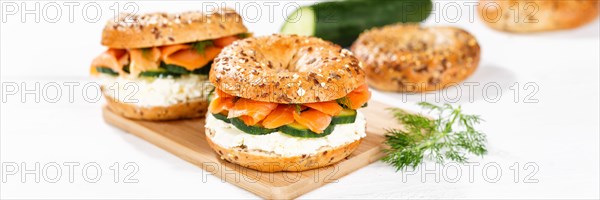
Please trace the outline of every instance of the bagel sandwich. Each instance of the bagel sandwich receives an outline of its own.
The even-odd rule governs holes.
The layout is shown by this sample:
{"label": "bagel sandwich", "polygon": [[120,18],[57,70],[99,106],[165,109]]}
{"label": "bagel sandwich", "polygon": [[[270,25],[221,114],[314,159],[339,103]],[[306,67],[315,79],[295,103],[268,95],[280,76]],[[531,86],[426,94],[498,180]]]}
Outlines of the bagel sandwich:
{"label": "bagel sandwich", "polygon": [[371,95],[368,87],[365,82],[365,74],[359,61],[348,51],[335,44],[314,37],[291,35],[271,35],[240,40],[225,48],[215,60],[209,76],[210,82],[217,88],[210,96],[209,112],[206,117],[205,133],[208,143],[222,159],[253,169],[266,172],[289,171],[301,171],[331,165],[350,155],[358,146],[366,134],[366,117],[358,110],[366,105]]}
{"label": "bagel sandwich", "polygon": [[214,88],[208,83],[208,74],[212,62],[224,47],[236,40],[244,38],[250,35],[243,24],[242,19],[235,11],[228,9],[221,9],[213,13],[187,12],[177,14],[159,13],[153,13],[137,15],[123,14],[114,19],[109,20],[105,26],[102,35],[102,44],[108,48],[93,60],[90,69],[91,76],[98,78],[109,109],[127,118],[145,120],[172,120],[199,117],[204,116],[208,105],[207,96]]}

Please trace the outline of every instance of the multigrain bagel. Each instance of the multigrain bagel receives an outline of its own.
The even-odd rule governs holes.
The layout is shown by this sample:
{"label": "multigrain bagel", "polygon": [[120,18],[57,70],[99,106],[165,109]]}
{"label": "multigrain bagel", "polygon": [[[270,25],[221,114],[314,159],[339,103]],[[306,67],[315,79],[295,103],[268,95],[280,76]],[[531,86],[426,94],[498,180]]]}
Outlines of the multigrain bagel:
{"label": "multigrain bagel", "polygon": [[597,18],[599,11],[598,0],[556,0],[552,1],[546,0],[481,0],[478,6],[479,13],[482,20],[489,26],[498,30],[512,32],[522,32],[520,33],[546,31],[575,28],[590,22]]}
{"label": "multigrain bagel", "polygon": [[108,21],[102,33],[102,44],[109,48],[93,59],[90,69],[90,74],[99,81],[107,99],[107,106],[111,111],[131,119],[148,120],[171,120],[201,117],[205,116],[208,104],[208,96],[214,88],[208,81],[208,74],[212,62],[222,49],[236,40],[250,36],[243,24],[242,18],[232,9],[223,8],[213,12],[204,12],[194,11],[177,14],[159,13],[139,14],[123,14],[114,19]]}
{"label": "multigrain bagel", "polygon": [[461,29],[449,27],[436,27],[426,28],[415,25],[408,25],[396,24],[370,30],[362,33],[351,47],[357,58],[363,62],[367,77],[367,82],[374,88],[385,91],[408,92],[420,92],[440,89],[462,81],[472,74],[477,67],[480,59],[480,47],[476,39],[469,33]]}
{"label": "multigrain bagel", "polygon": [[260,101],[286,104],[320,102],[338,99],[345,96],[350,92],[364,84],[365,73],[361,70],[360,62],[348,51],[333,43],[312,37],[292,35],[271,35],[240,40],[225,48],[219,56],[214,61],[209,77],[210,81],[218,88],[231,95]]}
{"label": "multigrain bagel", "polygon": [[239,40],[226,47],[214,61],[209,76],[209,81],[215,85],[205,122],[207,140],[212,148],[223,159],[239,165],[266,172],[307,170],[332,164],[351,154],[366,135],[366,118],[358,109],[366,106],[371,96],[369,89],[365,82],[365,75],[358,60],[351,52],[324,40],[312,37],[292,35],[272,35],[261,37]]}
{"label": "multigrain bagel", "polygon": [[102,45],[112,48],[122,49],[127,48],[142,48],[192,42],[219,38],[223,37],[247,32],[242,19],[234,10],[224,8],[212,13],[205,13],[192,11],[179,14],[159,13],[152,13],[139,15],[127,14],[120,15],[115,19],[109,20],[104,29],[102,36]]}

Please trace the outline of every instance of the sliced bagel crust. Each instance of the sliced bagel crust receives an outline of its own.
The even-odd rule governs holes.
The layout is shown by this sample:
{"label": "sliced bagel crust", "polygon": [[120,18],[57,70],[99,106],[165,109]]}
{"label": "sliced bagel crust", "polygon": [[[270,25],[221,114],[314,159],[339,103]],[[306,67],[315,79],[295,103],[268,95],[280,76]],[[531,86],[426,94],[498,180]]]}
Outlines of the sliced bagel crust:
{"label": "sliced bagel crust", "polygon": [[352,46],[352,50],[364,66],[367,76],[367,83],[377,89],[385,91],[410,92],[418,92],[442,89],[462,81],[472,74],[477,67],[480,59],[480,47],[474,36],[462,29],[450,27],[436,27],[426,28],[415,25],[396,24],[373,29],[362,33]]}
{"label": "sliced bagel crust", "polygon": [[129,14],[121,14],[116,18],[108,21],[103,31],[102,38],[102,45],[112,48],[123,49],[143,48],[150,47],[186,43],[219,38],[248,32],[246,28],[243,24],[242,18],[233,9],[220,9],[212,13],[192,12],[186,12],[179,14],[157,13],[152,13],[139,15]]}
{"label": "sliced bagel crust", "polygon": [[362,138],[350,143],[333,148],[330,147],[321,149],[313,154],[306,154],[295,156],[282,156],[269,152],[254,150],[248,150],[241,147],[227,148],[219,145],[212,141],[215,131],[207,127],[205,131],[207,141],[212,149],[219,155],[221,159],[249,168],[260,171],[267,172],[294,171],[303,171],[327,166],[335,163],[349,156],[359,145],[362,140]]}
{"label": "sliced bagel crust", "polygon": [[214,61],[209,77],[210,81],[218,88],[229,94],[258,101],[287,104],[298,103],[308,103],[334,100],[345,96],[350,92],[364,84],[365,76],[360,63],[352,53],[330,42],[313,37],[290,35],[279,35],[275,35],[251,38],[237,41],[226,47]]}
{"label": "sliced bagel crust", "polygon": [[175,120],[202,117],[206,115],[208,105],[208,101],[204,98],[191,100],[184,102],[175,104],[168,106],[161,106],[143,107],[132,104],[120,102],[108,95],[104,95],[107,102],[107,107],[112,111],[127,118],[139,120],[161,121],[170,120]]}
{"label": "sliced bagel crust", "polygon": [[600,10],[598,0],[557,0],[553,1],[543,0],[481,0],[478,6],[479,16],[487,25],[495,29],[503,31],[524,33],[557,30],[575,28],[591,22],[597,18]]}

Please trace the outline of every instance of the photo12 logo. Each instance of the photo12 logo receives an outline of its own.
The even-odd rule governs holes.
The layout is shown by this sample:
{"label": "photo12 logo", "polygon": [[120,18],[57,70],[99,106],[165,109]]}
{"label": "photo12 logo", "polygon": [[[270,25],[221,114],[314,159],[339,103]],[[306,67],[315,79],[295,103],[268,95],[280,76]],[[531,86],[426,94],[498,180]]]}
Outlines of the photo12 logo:
{"label": "photo12 logo", "polygon": [[[400,100],[404,103],[411,101],[423,101],[439,103],[473,103],[481,100],[487,103],[498,103],[502,100],[509,101],[515,103],[525,103],[527,104],[540,102],[539,98],[540,86],[535,82],[527,82],[523,83],[517,82],[509,83],[487,82],[476,82],[467,81],[459,83],[454,82],[442,85],[434,91],[416,92],[405,92],[400,94]],[[416,86],[423,83],[407,83],[406,86]]]}
{"label": "photo12 logo", "polygon": [[[97,23],[104,19],[111,18],[117,19],[120,15],[125,13],[126,22],[135,22],[133,16],[140,13],[140,9],[145,1],[131,2],[104,2],[100,1],[96,2],[58,1],[37,2],[21,1],[0,2],[0,18],[2,23],[13,22],[27,23],[31,22],[38,23],[55,23],[66,22],[71,23],[78,22]],[[296,2],[258,1],[236,2],[219,2],[197,1],[196,9],[208,13],[212,13],[218,10],[226,7],[236,10],[243,18],[245,22],[254,23],[265,20],[271,23],[280,18],[293,21],[299,20],[301,14],[290,17],[287,15],[292,11],[300,8],[300,4]]]}
{"label": "photo12 logo", "polygon": [[2,162],[1,167],[1,182],[4,183],[57,183],[62,182],[75,183],[81,181],[88,183],[96,183],[102,181],[111,181],[115,183],[137,183],[140,181],[135,177],[139,171],[138,163],[132,162],[121,163],[117,162],[107,165],[102,165],[97,162],[64,162],[60,163],[56,162],[46,162],[48,163],[32,162],[27,163],[25,162]]}
{"label": "photo12 logo", "polygon": [[[0,90],[0,99],[2,103],[14,102],[29,103],[54,103],[63,102],[74,103],[80,100],[84,102],[93,103],[99,102],[102,99],[101,84],[96,82],[90,82],[68,81],[61,82],[55,81],[44,82],[40,81],[29,82],[21,81],[7,81],[1,83]],[[133,85],[131,91],[124,96],[133,95],[137,88]]]}
{"label": "photo12 logo", "polygon": [[[302,180],[308,180],[305,178],[310,178],[310,182],[319,183],[337,183],[340,176],[339,170],[340,170],[338,165],[318,166],[311,166],[313,167],[317,167],[312,170],[303,171],[297,171],[301,167],[299,164],[295,164],[283,166],[279,163],[271,162],[266,162],[261,164],[257,163],[249,163],[248,166],[261,167],[268,169],[280,168],[283,167],[283,170],[288,172],[283,173],[276,173],[262,172],[238,165],[223,165],[222,163],[210,162],[202,162],[201,167],[205,170],[202,170],[202,182],[206,183],[210,174],[220,178],[221,182],[233,182],[238,183],[242,182],[251,183],[256,183],[260,181],[265,182],[274,183],[277,181],[284,181],[288,183],[296,183]],[[295,170],[298,172],[289,172]]]}
{"label": "photo12 logo", "polygon": [[442,181],[449,183],[454,183],[468,181],[468,183],[475,183],[477,177],[477,180],[482,180],[488,183],[496,183],[503,180],[507,181],[510,180],[515,183],[538,183],[539,181],[536,176],[540,169],[538,164],[534,162],[529,162],[523,163],[515,162],[510,165],[505,165],[495,162],[480,163],[478,162],[471,162],[461,163],[451,162],[443,164],[435,163],[424,163],[414,168],[402,171],[402,182],[407,183],[414,182],[413,178],[419,178],[422,183],[432,182],[439,183]]}
{"label": "photo12 logo", "polygon": [[127,13],[137,13],[139,10],[139,6],[134,2],[115,2],[111,4],[95,2],[81,2],[73,1],[55,2],[51,1],[45,2],[31,2],[27,1],[17,2],[6,2],[2,1],[0,5],[1,12],[0,16],[2,23],[6,23],[10,21],[17,21],[23,23],[31,22],[40,23],[40,22],[53,23],[65,22],[72,23],[82,20],[88,23],[94,23],[98,22],[106,15],[110,13],[111,17],[115,17],[124,12]]}

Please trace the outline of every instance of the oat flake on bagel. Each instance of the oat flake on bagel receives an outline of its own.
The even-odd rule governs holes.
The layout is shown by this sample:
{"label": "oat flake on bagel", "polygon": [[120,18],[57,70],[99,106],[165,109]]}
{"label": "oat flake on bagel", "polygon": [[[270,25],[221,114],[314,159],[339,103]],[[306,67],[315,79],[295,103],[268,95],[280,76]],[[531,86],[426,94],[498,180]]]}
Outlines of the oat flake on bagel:
{"label": "oat flake on bagel", "polygon": [[332,43],[318,38],[294,35],[275,35],[256,37],[237,41],[225,48],[215,60],[209,78],[216,87],[231,95],[260,101],[286,104],[319,102],[335,100],[343,97],[365,83],[365,74],[359,61],[351,52]]}

